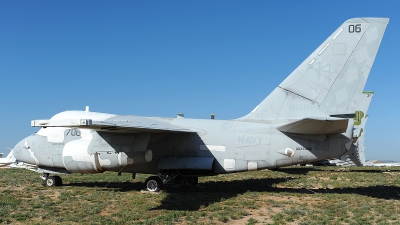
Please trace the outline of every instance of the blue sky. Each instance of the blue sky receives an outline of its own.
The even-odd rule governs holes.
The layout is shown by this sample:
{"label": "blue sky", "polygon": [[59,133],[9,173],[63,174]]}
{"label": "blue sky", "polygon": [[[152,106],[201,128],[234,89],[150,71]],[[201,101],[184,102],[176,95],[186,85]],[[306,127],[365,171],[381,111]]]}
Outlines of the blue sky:
{"label": "blue sky", "polygon": [[213,112],[217,119],[232,119],[245,115],[258,104],[345,20],[355,17],[387,17],[391,18],[365,89],[375,92],[369,111],[365,143],[367,159],[400,160],[397,126],[400,121],[399,110],[400,56],[400,1],[208,1],[0,1],[0,113],[2,121],[0,152],[6,152],[20,140],[38,130],[29,126],[32,119],[47,119],[59,112],[67,110],[82,110],[89,104],[91,111],[133,115],[174,117],[180,112],[191,118],[208,118]]}

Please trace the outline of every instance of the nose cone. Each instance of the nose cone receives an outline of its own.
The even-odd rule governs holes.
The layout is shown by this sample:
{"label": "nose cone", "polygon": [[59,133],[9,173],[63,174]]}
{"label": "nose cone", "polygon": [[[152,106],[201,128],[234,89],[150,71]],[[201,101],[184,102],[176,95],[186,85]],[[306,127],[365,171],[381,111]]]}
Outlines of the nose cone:
{"label": "nose cone", "polygon": [[39,162],[37,158],[33,149],[31,149],[30,142],[31,144],[32,136],[30,136],[20,141],[14,148],[14,156],[18,162],[24,162],[30,164],[39,165]]}

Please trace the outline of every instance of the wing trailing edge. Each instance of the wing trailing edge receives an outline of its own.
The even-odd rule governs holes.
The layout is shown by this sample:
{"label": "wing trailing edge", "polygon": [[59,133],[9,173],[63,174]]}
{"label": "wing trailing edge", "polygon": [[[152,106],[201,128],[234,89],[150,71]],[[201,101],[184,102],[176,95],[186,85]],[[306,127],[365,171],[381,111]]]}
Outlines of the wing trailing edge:
{"label": "wing trailing edge", "polygon": [[330,118],[305,118],[300,120],[293,122],[288,123],[284,125],[277,127],[277,129],[283,132],[287,133],[305,135],[318,135],[337,134],[346,132],[348,125],[348,119]]}

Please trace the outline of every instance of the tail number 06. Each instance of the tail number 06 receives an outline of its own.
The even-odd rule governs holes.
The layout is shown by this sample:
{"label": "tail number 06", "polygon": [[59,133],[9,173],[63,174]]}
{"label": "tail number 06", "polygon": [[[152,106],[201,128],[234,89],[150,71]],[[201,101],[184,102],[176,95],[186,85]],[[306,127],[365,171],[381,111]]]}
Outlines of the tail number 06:
{"label": "tail number 06", "polygon": [[348,29],[349,33],[355,33],[353,32],[357,33],[360,33],[361,31],[361,24],[358,24],[354,25],[349,25]]}

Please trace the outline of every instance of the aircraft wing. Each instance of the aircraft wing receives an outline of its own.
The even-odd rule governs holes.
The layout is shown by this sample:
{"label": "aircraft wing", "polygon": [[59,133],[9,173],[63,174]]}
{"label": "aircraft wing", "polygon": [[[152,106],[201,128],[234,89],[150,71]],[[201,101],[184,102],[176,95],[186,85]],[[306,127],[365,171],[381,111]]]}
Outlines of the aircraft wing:
{"label": "aircraft wing", "polygon": [[153,132],[188,132],[190,133],[195,132],[188,129],[173,125],[169,123],[157,120],[144,117],[134,116],[121,116],[99,121],[88,119],[74,119],[52,120],[31,120],[31,126],[36,127],[67,127],[85,129],[91,129],[99,131],[109,132],[130,133]]}
{"label": "aircraft wing", "polygon": [[342,133],[346,132],[348,125],[348,119],[334,118],[305,118],[300,120],[288,123],[284,125],[277,127],[277,129],[283,132],[295,134],[312,135],[320,135],[335,134]]}

